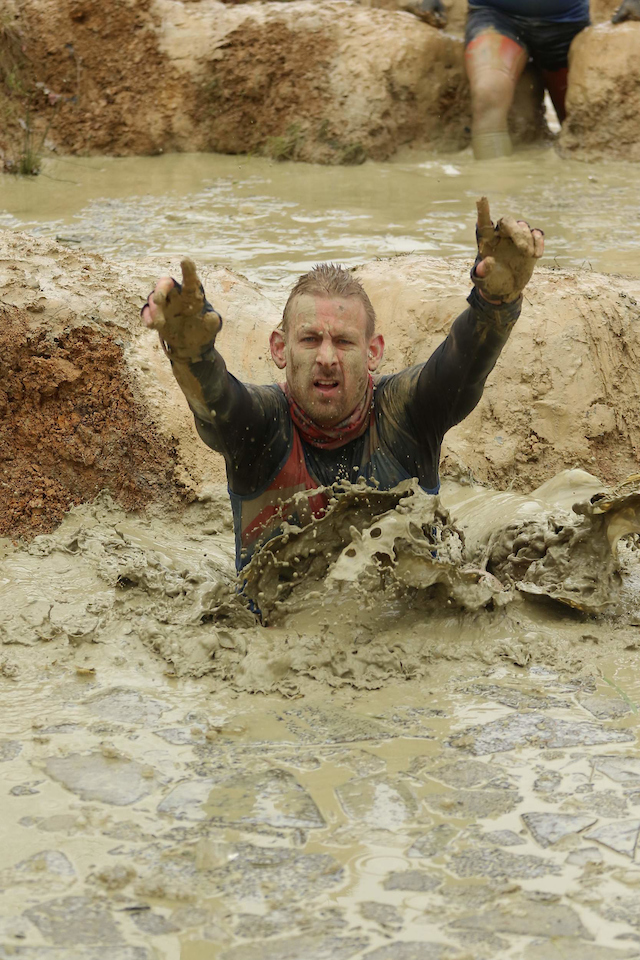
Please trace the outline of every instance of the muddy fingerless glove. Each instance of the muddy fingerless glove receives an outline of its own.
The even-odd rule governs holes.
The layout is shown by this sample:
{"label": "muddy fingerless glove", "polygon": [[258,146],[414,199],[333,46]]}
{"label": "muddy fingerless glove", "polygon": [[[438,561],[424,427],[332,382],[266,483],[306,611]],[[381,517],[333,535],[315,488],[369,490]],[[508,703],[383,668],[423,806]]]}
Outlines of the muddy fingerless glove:
{"label": "muddy fingerless glove", "polygon": [[160,318],[156,325],[164,350],[171,359],[190,361],[198,361],[213,348],[216,337],[222,326],[222,318],[206,298],[202,284],[197,276],[195,264],[190,258],[181,260],[182,276],[182,284],[174,280],[174,287],[166,294],[156,292],[153,296]]}
{"label": "muddy fingerless glove", "polygon": [[633,20],[640,21],[640,0],[624,0],[611,18],[611,23],[616,24],[625,21]]}
{"label": "muddy fingerless glove", "polygon": [[[508,303],[518,299],[522,291],[530,279],[538,256],[529,227],[510,217],[501,218],[494,226],[490,218],[487,198],[482,198],[478,203],[478,223],[476,229],[478,253],[471,272],[471,279],[475,286],[490,300]],[[476,269],[481,260],[485,260],[485,277],[479,277],[476,273]]]}
{"label": "muddy fingerless glove", "polygon": [[441,0],[406,0],[402,5],[401,9],[412,14],[432,26],[440,29],[445,27],[447,22],[446,12]]}

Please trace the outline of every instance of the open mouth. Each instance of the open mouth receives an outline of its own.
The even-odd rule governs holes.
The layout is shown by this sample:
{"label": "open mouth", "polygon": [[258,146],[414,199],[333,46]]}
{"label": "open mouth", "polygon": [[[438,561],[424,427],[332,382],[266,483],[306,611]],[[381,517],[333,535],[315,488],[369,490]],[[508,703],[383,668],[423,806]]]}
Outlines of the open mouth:
{"label": "open mouth", "polygon": [[339,386],[339,382],[335,380],[314,380],[314,387],[321,393],[326,396],[329,396],[336,392]]}

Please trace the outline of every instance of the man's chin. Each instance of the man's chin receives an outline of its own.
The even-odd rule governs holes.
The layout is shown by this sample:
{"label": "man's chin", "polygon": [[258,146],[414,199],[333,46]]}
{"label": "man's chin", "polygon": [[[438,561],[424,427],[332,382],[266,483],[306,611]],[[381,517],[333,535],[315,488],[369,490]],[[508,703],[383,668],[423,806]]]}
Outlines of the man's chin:
{"label": "man's chin", "polygon": [[335,398],[324,398],[318,399],[314,398],[314,402],[306,407],[305,411],[310,418],[320,427],[325,428],[330,428],[338,424],[347,416],[337,404]]}

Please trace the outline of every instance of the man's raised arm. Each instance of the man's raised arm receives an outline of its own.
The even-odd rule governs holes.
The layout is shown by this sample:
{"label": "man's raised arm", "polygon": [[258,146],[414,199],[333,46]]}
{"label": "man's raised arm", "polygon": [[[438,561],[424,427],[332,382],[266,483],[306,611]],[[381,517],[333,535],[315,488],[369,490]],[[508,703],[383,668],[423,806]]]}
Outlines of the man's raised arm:
{"label": "man's raised arm", "polygon": [[478,221],[477,228],[478,254],[471,272],[474,289],[468,299],[470,305],[454,322],[447,338],[435,351],[420,372],[412,412],[417,428],[426,422],[442,436],[448,429],[468,415],[479,402],[487,376],[491,372],[521,310],[522,291],[530,279],[537,259],[542,255],[544,247],[543,231],[529,227],[526,222],[507,217],[501,219],[495,226],[491,220],[488,201],[483,197],[478,202]]}
{"label": "man's raised arm", "polygon": [[274,431],[274,390],[242,384],[228,372],[223,358],[215,348],[215,340],[222,326],[222,318],[207,300],[193,261],[187,258],[181,261],[182,284],[168,277],[161,278],[140,312],[145,326],[158,332],[163,348],[171,362],[173,373],[194,415],[196,426],[201,437],[208,446],[224,455],[231,477],[238,486],[252,488],[259,481],[260,453]]}

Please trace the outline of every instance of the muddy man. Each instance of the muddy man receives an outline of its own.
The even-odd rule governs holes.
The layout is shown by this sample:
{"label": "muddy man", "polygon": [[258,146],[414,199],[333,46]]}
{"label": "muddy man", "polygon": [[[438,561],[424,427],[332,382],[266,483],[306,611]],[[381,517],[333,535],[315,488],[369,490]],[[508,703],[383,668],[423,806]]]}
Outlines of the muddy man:
{"label": "muddy man", "polygon": [[[560,123],[565,120],[565,101],[568,77],[568,55],[570,46],[576,35],[589,25],[589,0],[474,0],[469,4],[465,34],[465,62],[471,90],[472,106],[472,146],[476,159],[488,159],[512,154],[512,145],[508,130],[508,116],[513,100],[517,82],[530,58],[539,69],[545,86],[548,90]],[[434,26],[446,26],[446,14],[441,0],[407,0],[403,8]],[[632,19],[640,20],[640,0],[624,0],[612,18],[613,24]]]}
{"label": "muddy man", "polygon": [[271,356],[277,368],[285,373],[285,383],[262,386],[241,383],[231,375],[214,345],[223,321],[206,299],[192,260],[182,260],[183,283],[161,278],[141,311],[145,326],[157,330],[175,376],[194,415],[196,427],[204,443],[225,457],[236,538],[236,561],[239,572],[262,543],[281,532],[284,521],[300,525],[323,515],[328,503],[327,486],[342,480],[361,480],[386,490],[414,476],[427,493],[438,492],[440,447],[444,434],[472,411],[521,311],[522,293],[543,250],[543,233],[507,216],[493,226],[486,197],[478,202],[478,253],[471,275],[473,286],[466,310],[454,321],[448,336],[427,361],[395,374],[373,377],[383,358],[384,340],[375,328],[375,312],[363,287],[346,269],[323,263],[298,279],[286,303],[281,325],[270,335]]}

